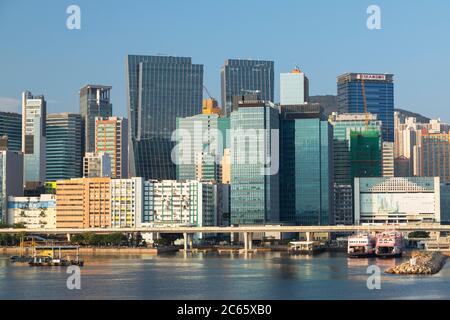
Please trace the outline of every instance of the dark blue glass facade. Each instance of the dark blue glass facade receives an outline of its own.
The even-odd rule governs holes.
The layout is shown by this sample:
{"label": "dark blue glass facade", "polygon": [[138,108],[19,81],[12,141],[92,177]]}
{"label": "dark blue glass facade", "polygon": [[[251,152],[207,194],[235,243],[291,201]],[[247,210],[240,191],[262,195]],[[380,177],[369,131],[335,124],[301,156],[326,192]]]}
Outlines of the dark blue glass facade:
{"label": "dark blue glass facade", "polygon": [[82,137],[82,118],[80,114],[68,113],[62,113],[58,114],[48,114],[46,121],[47,130],[46,151],[46,181],[54,181],[82,177],[82,162],[83,158]]}
{"label": "dark blue glass facade", "polygon": [[362,79],[364,79],[364,83],[367,107],[368,112],[377,115],[378,119],[382,121],[383,141],[390,142],[394,142],[394,86],[392,74],[366,74],[348,73],[338,77],[337,86],[337,93],[338,109],[339,113],[364,113],[364,105],[362,91]]}
{"label": "dark blue glass facade", "polygon": [[232,110],[233,97],[248,94],[252,94],[256,93],[261,100],[274,102],[274,61],[253,60],[227,59],[221,70],[221,83],[222,109],[224,114],[228,116]]}
{"label": "dark blue glass facade", "polygon": [[288,120],[282,119],[281,124],[282,128],[281,139],[281,168],[280,187],[281,221],[301,225],[329,225],[332,218],[333,183],[332,152],[332,129],[328,121],[317,119],[294,119]]}
{"label": "dark blue glass facade", "polygon": [[203,92],[203,65],[191,64],[191,58],[183,57],[151,56],[128,55],[126,61],[128,114],[130,123],[129,146],[129,156],[130,174],[148,179],[176,179],[175,166],[171,159],[171,152],[174,146],[171,136],[176,127],[176,118],[192,116],[201,113]]}
{"label": "dark blue glass facade", "polygon": [[8,150],[17,152],[21,151],[22,139],[22,115],[18,113],[8,112],[0,112],[0,137],[4,136],[8,136]]}

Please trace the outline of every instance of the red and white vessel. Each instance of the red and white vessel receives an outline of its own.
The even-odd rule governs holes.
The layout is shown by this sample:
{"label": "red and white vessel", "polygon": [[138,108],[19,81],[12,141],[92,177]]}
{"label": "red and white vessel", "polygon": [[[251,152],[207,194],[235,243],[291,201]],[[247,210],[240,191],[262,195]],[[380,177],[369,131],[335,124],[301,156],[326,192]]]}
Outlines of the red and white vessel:
{"label": "red and white vessel", "polygon": [[348,241],[348,256],[356,258],[359,257],[367,257],[374,256],[375,254],[376,238],[370,234],[361,233],[353,236],[349,236]]}
{"label": "red and white vessel", "polygon": [[385,232],[377,235],[376,240],[376,255],[380,257],[401,257],[403,252],[404,246],[403,236],[402,233],[393,231],[391,232]]}

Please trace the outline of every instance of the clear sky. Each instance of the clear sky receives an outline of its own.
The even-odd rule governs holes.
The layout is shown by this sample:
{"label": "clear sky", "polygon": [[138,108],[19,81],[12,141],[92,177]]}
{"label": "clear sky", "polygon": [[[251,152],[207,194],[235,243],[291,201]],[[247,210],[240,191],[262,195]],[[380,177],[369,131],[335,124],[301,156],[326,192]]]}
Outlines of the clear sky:
{"label": "clear sky", "polygon": [[[210,92],[220,101],[220,68],[225,58],[257,58],[275,60],[276,95],[278,99],[279,73],[289,71],[297,64],[310,77],[310,94],[336,94],[336,76],[344,72],[375,72],[395,74],[395,106],[450,121],[450,0],[421,1],[379,0],[316,0],[312,1],[292,0],[127,0],[42,0],[38,1],[0,0],[0,109],[18,110],[21,90],[29,89],[35,94],[44,94],[48,102],[48,112],[79,112],[78,91],[87,83],[113,85],[112,98],[115,115],[126,115],[125,84],[125,54],[163,54],[192,57],[194,63],[205,64],[204,81]],[[67,30],[66,25],[66,7],[76,3],[81,9],[81,30]],[[382,30],[370,30],[366,27],[367,7],[372,4],[380,5]]]}

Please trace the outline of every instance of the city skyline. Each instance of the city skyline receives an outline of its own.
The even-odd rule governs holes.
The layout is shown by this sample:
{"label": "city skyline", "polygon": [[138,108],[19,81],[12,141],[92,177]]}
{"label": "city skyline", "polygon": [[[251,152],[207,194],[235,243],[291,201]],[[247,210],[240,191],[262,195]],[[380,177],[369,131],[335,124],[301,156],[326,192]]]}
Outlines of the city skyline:
{"label": "city skyline", "polygon": [[[64,11],[70,3],[63,1],[56,5],[39,7],[22,2],[3,2],[0,6],[1,25],[8,26],[19,13],[25,17],[45,9],[48,13],[48,23],[44,24],[24,19],[23,24],[14,29],[0,28],[0,36],[8,45],[0,60],[0,66],[9,77],[0,79],[0,109],[17,111],[20,104],[20,92],[26,89],[44,94],[48,104],[48,113],[63,112],[78,112],[78,90],[87,83],[100,83],[113,86],[111,101],[115,106],[114,115],[126,117],[125,80],[123,63],[127,54],[151,54],[163,53],[171,55],[192,57],[194,64],[205,64],[205,84],[216,99],[220,102],[220,67],[227,58],[246,58],[271,60],[275,62],[275,102],[279,101],[279,74],[290,71],[296,64],[307,74],[311,82],[311,95],[326,94],[336,94],[336,76],[346,72],[394,73],[396,78],[396,96],[395,107],[421,113],[429,117],[450,121],[450,113],[444,111],[450,100],[450,94],[445,91],[445,58],[450,52],[449,46],[430,34],[435,34],[448,23],[443,17],[450,7],[449,3],[437,2],[433,7],[416,3],[410,4],[406,13],[402,5],[379,1],[382,12],[382,30],[370,30],[366,28],[366,10],[368,3],[351,1],[345,4],[325,3],[310,4],[289,2],[265,9],[251,1],[244,5],[242,12],[233,11],[224,4],[213,4],[202,1],[192,5],[156,2],[127,9],[108,3],[107,10],[102,10],[102,3],[77,2],[82,12],[81,30],[69,30],[64,26],[67,15]],[[204,35],[198,24],[205,24],[187,18],[193,11],[197,16],[209,11],[212,17],[221,13],[235,14],[237,19],[245,14],[246,9],[252,9],[255,16],[262,15],[267,16],[267,23],[247,32],[253,37],[237,36],[239,27],[230,25],[226,30],[212,24]],[[330,39],[323,36],[329,28],[334,28],[346,33],[346,38]],[[174,11],[172,28],[163,28],[169,21],[160,20],[175,6],[181,6],[183,10]],[[338,45],[344,47],[354,46],[354,52],[347,56],[334,50]],[[135,37],[128,37],[128,31],[137,28],[137,37],[147,37],[150,41],[138,42]],[[189,37],[189,43],[179,34],[182,29],[195,37]],[[51,33],[53,42],[47,43],[41,36],[47,32]],[[23,56],[32,45],[35,54],[24,60]],[[31,69],[37,70],[24,78],[19,74]],[[23,44],[19,39],[25,32],[29,40]],[[421,48],[417,48],[416,38],[422,36]],[[393,40],[400,37],[403,41],[401,47]],[[112,19],[127,22],[114,24],[108,23]],[[99,44],[98,35],[103,35],[106,40]],[[285,29],[292,31],[298,30],[298,38]],[[298,19],[287,12],[298,12]],[[283,27],[277,23],[281,18],[285,23]],[[335,24],[338,16],[344,23]],[[381,55],[389,47],[389,55]],[[427,84],[423,80],[426,76],[431,80]],[[313,17],[321,17],[320,22],[314,21]],[[315,32],[301,32],[312,28]],[[39,77],[45,71],[49,76]],[[393,24],[398,18],[402,23]],[[257,46],[266,42],[273,44]],[[309,49],[304,51],[306,41]],[[54,63],[60,68],[52,68]],[[418,19],[419,12],[424,16]],[[138,17],[131,21],[130,16]]]}

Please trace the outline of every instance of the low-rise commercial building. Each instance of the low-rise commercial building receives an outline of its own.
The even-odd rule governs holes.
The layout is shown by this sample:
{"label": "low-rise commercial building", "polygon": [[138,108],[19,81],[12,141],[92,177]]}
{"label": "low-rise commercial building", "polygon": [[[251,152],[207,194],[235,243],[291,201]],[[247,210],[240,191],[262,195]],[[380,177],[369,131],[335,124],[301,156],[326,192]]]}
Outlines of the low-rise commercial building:
{"label": "low-rise commercial building", "polygon": [[8,217],[7,221],[9,225],[18,224],[23,224],[28,229],[52,229],[56,228],[56,196],[52,194],[43,194],[39,197],[18,197],[10,196],[8,199]]}
{"label": "low-rise commercial building", "polygon": [[440,222],[441,218],[440,197],[440,181],[439,177],[399,177],[393,178],[382,177],[378,178],[355,178],[354,186],[355,212],[355,224],[396,224],[419,223],[427,223]]}
{"label": "low-rise commercial building", "polygon": [[110,193],[110,178],[80,178],[82,179],[61,180],[57,182],[56,192],[57,214],[57,228],[105,228],[111,226]]}

